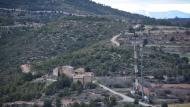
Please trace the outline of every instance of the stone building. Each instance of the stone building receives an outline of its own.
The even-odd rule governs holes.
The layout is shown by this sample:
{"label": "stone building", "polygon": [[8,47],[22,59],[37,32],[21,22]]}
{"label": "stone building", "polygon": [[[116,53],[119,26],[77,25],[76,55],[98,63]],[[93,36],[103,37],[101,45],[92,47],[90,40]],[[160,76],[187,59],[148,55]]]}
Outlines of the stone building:
{"label": "stone building", "polygon": [[72,77],[73,76],[74,68],[71,66],[63,66],[61,67],[57,67],[53,69],[53,75],[56,76],[65,75],[69,77]]}
{"label": "stone building", "polygon": [[80,68],[73,70],[75,69],[71,66],[63,66],[61,67],[57,67],[54,69],[53,70],[53,74],[54,76],[58,76],[65,75],[73,79],[73,82],[75,82],[79,81],[84,85],[90,82],[92,82],[94,76],[92,72],[86,72],[84,68]]}
{"label": "stone building", "polygon": [[82,74],[75,74],[73,77],[73,81],[75,82],[79,81],[84,85],[90,82],[92,82],[93,78],[93,74],[90,72],[85,72]]}

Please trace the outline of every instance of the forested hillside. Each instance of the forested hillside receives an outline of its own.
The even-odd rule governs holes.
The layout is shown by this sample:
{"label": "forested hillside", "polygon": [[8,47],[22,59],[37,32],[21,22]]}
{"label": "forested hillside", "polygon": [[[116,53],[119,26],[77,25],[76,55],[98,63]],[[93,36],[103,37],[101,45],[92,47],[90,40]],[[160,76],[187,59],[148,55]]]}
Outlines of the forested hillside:
{"label": "forested hillside", "polygon": [[[97,76],[107,76],[128,75],[132,74],[134,61],[133,56],[133,46],[124,43],[119,47],[115,47],[110,40],[113,36],[120,34],[126,39],[128,31],[136,24],[163,25],[176,25],[188,27],[189,20],[176,19],[170,20],[163,20],[155,19],[114,9],[110,7],[95,3],[90,0],[0,0],[0,79],[1,77],[0,86],[0,104],[6,102],[21,100],[26,100],[39,99],[46,91],[44,83],[34,83],[30,81],[48,74],[52,74],[52,70],[57,66],[70,65],[74,67],[82,67],[90,69]],[[145,73],[148,75],[158,76],[158,78],[165,74],[172,76],[176,74],[173,70],[177,69],[185,78],[188,83],[190,73],[186,73],[189,69],[188,59],[179,57],[179,55],[166,53],[158,48],[145,48],[149,54],[145,53],[144,58]],[[32,71],[36,74],[25,74],[21,72],[20,65],[22,64],[30,64],[32,67]],[[154,31],[159,29],[153,26],[150,30]],[[64,12],[69,14],[61,14]],[[56,11],[63,11],[62,13]],[[178,66],[175,69],[174,66]],[[12,10],[5,10],[10,9]]]}
{"label": "forested hillside", "polygon": [[18,1],[12,0],[3,0],[1,1],[0,2],[0,7],[3,8],[14,8],[26,10],[60,10],[69,12],[74,13],[88,14],[103,15],[112,15],[126,17],[126,16],[129,18],[135,18],[137,19],[142,18],[146,18],[146,17],[141,15],[133,14],[126,12],[115,9],[112,8],[101,4],[98,4],[92,1],[88,0],[31,0],[16,0]]}
{"label": "forested hillside", "polygon": [[[22,75],[21,71],[19,67],[21,64],[28,63],[32,63],[38,61],[42,61],[46,59],[50,59],[58,55],[67,54],[92,45],[97,42],[108,39],[124,30],[128,27],[127,23],[122,22],[99,17],[72,17],[68,17],[62,18],[56,22],[52,22],[42,27],[37,29],[33,28],[13,28],[1,29],[0,50],[1,55],[0,56],[1,61],[0,62],[1,67],[0,71],[0,75],[1,79],[0,85],[5,87],[1,87],[2,91],[8,87],[13,86],[15,87],[21,82],[20,79],[22,80]],[[23,80],[21,84],[25,84]],[[50,68],[47,72],[51,71]]]}
{"label": "forested hillside", "polygon": [[116,9],[111,8],[111,7],[96,3],[90,0],[31,0],[16,0],[18,1],[12,0],[3,0],[1,1],[0,2],[0,6],[1,8],[5,8],[12,9],[12,8],[24,10],[33,11],[62,11],[67,12],[71,14],[90,15],[98,15],[110,17],[114,18],[113,17],[126,20],[133,23],[137,23],[154,24],[158,24],[171,25],[171,23],[167,21],[163,20],[155,20],[157,19],[147,17],[142,15],[134,14]]}

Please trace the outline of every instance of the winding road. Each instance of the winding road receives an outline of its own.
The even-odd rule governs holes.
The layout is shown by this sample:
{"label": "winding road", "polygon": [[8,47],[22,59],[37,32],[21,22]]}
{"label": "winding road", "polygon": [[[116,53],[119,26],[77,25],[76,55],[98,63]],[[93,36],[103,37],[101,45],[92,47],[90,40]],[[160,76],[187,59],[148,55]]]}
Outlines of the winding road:
{"label": "winding road", "polygon": [[111,40],[112,44],[116,45],[118,48],[120,45],[120,44],[117,40],[117,38],[122,34],[119,34],[117,35],[112,38],[111,38],[110,42]]}
{"label": "winding road", "polygon": [[[123,100],[121,101],[126,102],[133,102],[136,100],[133,98],[125,95],[125,94],[117,92],[110,88],[105,86],[106,85],[101,84],[96,81],[93,81],[93,83],[97,84],[97,85],[105,90],[106,90],[116,95],[121,97]],[[113,42],[111,43],[118,47],[120,46],[120,43],[117,41],[118,37],[122,34],[119,34],[111,38],[111,40],[109,41]],[[136,47],[136,43],[133,43],[134,47],[134,59],[135,59],[139,58],[137,56]],[[154,107],[154,106],[143,102],[139,102],[140,105],[145,106]],[[135,71],[135,72],[139,72],[138,71],[136,63],[134,67]]]}

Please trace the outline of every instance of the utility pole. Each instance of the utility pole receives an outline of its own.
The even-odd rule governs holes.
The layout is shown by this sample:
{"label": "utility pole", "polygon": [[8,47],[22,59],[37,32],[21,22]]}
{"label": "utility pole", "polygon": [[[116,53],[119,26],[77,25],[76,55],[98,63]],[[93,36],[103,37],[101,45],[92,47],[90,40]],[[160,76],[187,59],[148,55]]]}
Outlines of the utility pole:
{"label": "utility pole", "polygon": [[141,87],[142,99],[144,99],[144,79],[143,75],[144,77],[143,70],[143,50],[144,44],[142,44],[140,48],[140,52],[141,60]]}
{"label": "utility pole", "polygon": [[[137,49],[138,47],[137,47],[139,43],[137,43],[137,39],[138,35],[137,36],[138,32],[136,35],[136,31],[140,31],[145,30],[142,27],[142,25],[136,25],[133,30],[134,32],[133,31],[134,35],[134,40],[133,44],[134,48],[134,84],[133,88],[134,86],[133,90],[134,88],[134,93],[136,93],[141,90],[141,93],[142,99],[147,99],[144,97],[146,97],[144,93],[144,78],[143,67],[144,69],[143,62],[143,50],[144,46],[147,44],[147,40],[146,42],[144,41],[139,45],[139,50],[140,54],[139,59],[141,60],[138,60]],[[138,61],[140,61],[140,68],[138,71]],[[138,75],[140,69],[140,79],[138,79]],[[140,89],[138,89],[139,87],[140,85]]]}
{"label": "utility pole", "polygon": [[137,53],[136,46],[136,41],[135,39],[134,50],[134,63],[135,77],[135,89],[137,92],[138,88],[138,65],[137,67],[138,61]]}
{"label": "utility pole", "polygon": [[[137,49],[138,48],[137,45],[138,45],[137,40],[138,35],[136,34],[136,30],[140,29],[139,31],[142,29],[140,25],[136,25],[133,29],[134,33],[133,31],[134,35],[134,40],[133,44],[134,48],[134,90],[136,94],[139,90],[138,87],[141,86],[140,88],[142,95],[142,99],[144,99],[144,79],[143,75],[144,77],[143,72],[143,49],[144,45],[146,45],[143,40],[142,44],[140,46],[140,51],[139,49],[140,53],[140,60],[138,60]],[[140,69],[140,76],[141,74],[140,78],[141,77],[139,81],[138,76],[139,70],[138,65],[138,61],[140,61],[140,67],[139,65]],[[139,82],[140,80],[140,84]]]}
{"label": "utility pole", "polygon": [[136,35],[135,28],[133,34],[134,32],[134,39],[135,39],[133,44],[134,46],[134,88],[135,94],[138,90],[139,83],[138,80],[138,65],[137,67],[138,63],[138,59],[137,50],[137,44]]}

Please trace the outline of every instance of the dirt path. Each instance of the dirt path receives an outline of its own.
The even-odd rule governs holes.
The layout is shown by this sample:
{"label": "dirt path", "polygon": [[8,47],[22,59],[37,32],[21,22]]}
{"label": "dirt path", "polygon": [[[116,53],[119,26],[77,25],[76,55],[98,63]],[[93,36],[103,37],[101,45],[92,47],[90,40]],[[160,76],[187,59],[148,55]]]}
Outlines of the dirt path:
{"label": "dirt path", "polygon": [[119,34],[111,38],[111,40],[109,41],[113,42],[111,43],[118,47],[120,46],[120,44],[117,40],[117,38],[122,34]]}
{"label": "dirt path", "polygon": [[[123,100],[121,101],[126,102],[134,102],[135,99],[125,95],[125,94],[120,93],[113,90],[101,84],[96,82],[97,81],[93,81],[93,83],[95,83],[99,85],[99,86],[105,90],[106,90],[116,95],[120,96]],[[147,104],[143,102],[139,102],[139,104],[143,106],[147,106],[154,107],[153,105]]]}

